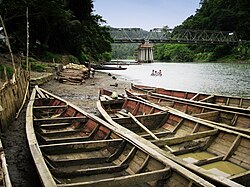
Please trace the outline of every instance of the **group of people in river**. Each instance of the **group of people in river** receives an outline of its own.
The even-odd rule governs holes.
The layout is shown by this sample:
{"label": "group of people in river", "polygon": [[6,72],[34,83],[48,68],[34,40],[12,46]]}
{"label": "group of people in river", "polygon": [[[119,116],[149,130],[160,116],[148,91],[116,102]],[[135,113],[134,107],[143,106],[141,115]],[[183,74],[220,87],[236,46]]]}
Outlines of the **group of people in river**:
{"label": "group of people in river", "polygon": [[160,69],[158,72],[156,70],[152,70],[151,76],[162,76],[162,73]]}

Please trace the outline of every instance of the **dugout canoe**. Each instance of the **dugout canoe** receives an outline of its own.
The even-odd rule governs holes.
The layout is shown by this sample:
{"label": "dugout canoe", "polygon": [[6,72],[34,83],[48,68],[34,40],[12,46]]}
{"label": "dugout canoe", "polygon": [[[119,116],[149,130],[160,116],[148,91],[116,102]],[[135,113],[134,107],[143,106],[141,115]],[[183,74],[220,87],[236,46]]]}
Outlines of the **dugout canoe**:
{"label": "dugout canoe", "polygon": [[221,126],[244,133],[250,135],[250,114],[243,113],[234,111],[217,108],[201,105],[196,104],[191,102],[188,100],[184,99],[174,100],[171,98],[160,97],[160,96],[149,94],[139,94],[135,91],[131,89],[126,89],[126,95],[133,98],[147,102],[153,103],[169,109],[169,107],[175,109],[184,113],[198,118],[203,119],[215,125]]}
{"label": "dugout canoe", "polygon": [[97,106],[100,112],[108,122],[115,125],[118,124],[127,128],[144,138],[148,139],[160,148],[160,153],[205,178],[216,185],[229,186],[235,186],[239,185],[250,186],[250,136],[205,122],[179,112],[173,111],[163,111],[162,108],[156,105],[126,97],[123,102],[118,103],[114,101],[114,105],[110,100],[108,102],[102,101],[97,101]]}
{"label": "dugout canoe", "polygon": [[235,111],[243,113],[250,113],[250,98],[246,98],[234,96],[226,96],[214,94],[209,94],[197,92],[192,92],[177,90],[173,90],[148,86],[141,85],[131,84],[131,89],[138,91],[140,93],[150,93],[150,94],[164,98],[170,98],[174,100],[179,100],[183,101],[183,99],[188,100],[193,103],[196,104],[223,109]]}
{"label": "dugout canoe", "polygon": [[11,184],[10,176],[8,170],[8,166],[7,164],[5,155],[1,139],[0,140],[0,159],[1,163],[0,172],[0,186],[7,187],[12,187],[12,182]]}
{"label": "dugout canoe", "polygon": [[121,126],[117,127],[113,126],[99,118],[86,112],[66,101],[36,86],[33,90],[28,104],[26,116],[26,132],[29,145],[33,158],[36,167],[43,185],[50,187],[56,186],[60,187],[77,186],[94,186],[98,187],[103,186],[107,187],[120,186],[170,186],[213,186],[213,185],[176,163],[157,152],[157,147],[149,142]]}

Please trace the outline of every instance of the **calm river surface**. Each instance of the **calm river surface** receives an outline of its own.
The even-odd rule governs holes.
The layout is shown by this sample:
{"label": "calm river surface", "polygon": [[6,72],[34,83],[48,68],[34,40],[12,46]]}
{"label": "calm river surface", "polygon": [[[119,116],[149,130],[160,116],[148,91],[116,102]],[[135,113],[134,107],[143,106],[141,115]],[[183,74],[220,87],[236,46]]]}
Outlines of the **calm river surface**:
{"label": "calm river surface", "polygon": [[[228,63],[164,63],[159,62],[147,64],[135,65],[121,66],[123,67],[127,67],[127,70],[117,70],[107,71],[113,74],[122,76],[125,79],[135,83],[178,90],[182,90],[202,92],[209,93],[215,93],[227,95],[237,95],[241,96],[250,97],[250,64]],[[153,69],[157,71],[161,70],[163,75],[161,76],[150,76]]]}

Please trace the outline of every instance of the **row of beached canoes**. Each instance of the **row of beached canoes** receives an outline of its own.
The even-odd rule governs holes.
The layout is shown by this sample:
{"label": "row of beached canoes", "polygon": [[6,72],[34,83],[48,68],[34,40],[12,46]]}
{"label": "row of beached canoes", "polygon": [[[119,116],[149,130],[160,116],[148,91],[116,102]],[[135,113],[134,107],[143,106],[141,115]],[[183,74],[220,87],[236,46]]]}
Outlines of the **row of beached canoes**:
{"label": "row of beached canoes", "polygon": [[[135,92],[135,88],[127,92],[132,98],[120,96],[112,98],[112,92],[101,89],[97,106],[103,118],[90,114],[76,106],[36,86],[33,90],[27,110],[26,121],[26,131],[30,149],[40,177],[44,186],[179,186],[250,186],[250,148],[249,123],[249,115],[245,99],[240,101],[240,105],[245,107],[242,111],[235,106],[233,110],[218,107],[206,106],[199,108],[200,104],[191,103],[190,106],[183,101],[179,104],[175,101],[165,100],[159,96],[150,98],[155,89],[149,89],[145,92]],[[232,104],[231,98],[226,104]],[[199,96],[193,97],[193,101]],[[231,124],[227,123],[232,120]],[[213,110],[210,108],[218,108]]]}

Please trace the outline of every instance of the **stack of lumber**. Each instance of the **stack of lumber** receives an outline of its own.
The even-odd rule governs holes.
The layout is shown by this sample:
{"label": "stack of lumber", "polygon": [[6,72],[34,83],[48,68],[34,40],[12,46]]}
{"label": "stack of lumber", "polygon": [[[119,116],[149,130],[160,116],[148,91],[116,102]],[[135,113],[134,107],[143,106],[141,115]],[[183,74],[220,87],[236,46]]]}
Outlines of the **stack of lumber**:
{"label": "stack of lumber", "polygon": [[61,72],[57,73],[58,75],[57,80],[59,80],[59,82],[64,82],[68,81],[74,83],[83,83],[85,79],[89,78],[89,72],[88,68],[85,67],[87,66],[81,65],[70,63],[63,67],[63,68]]}

